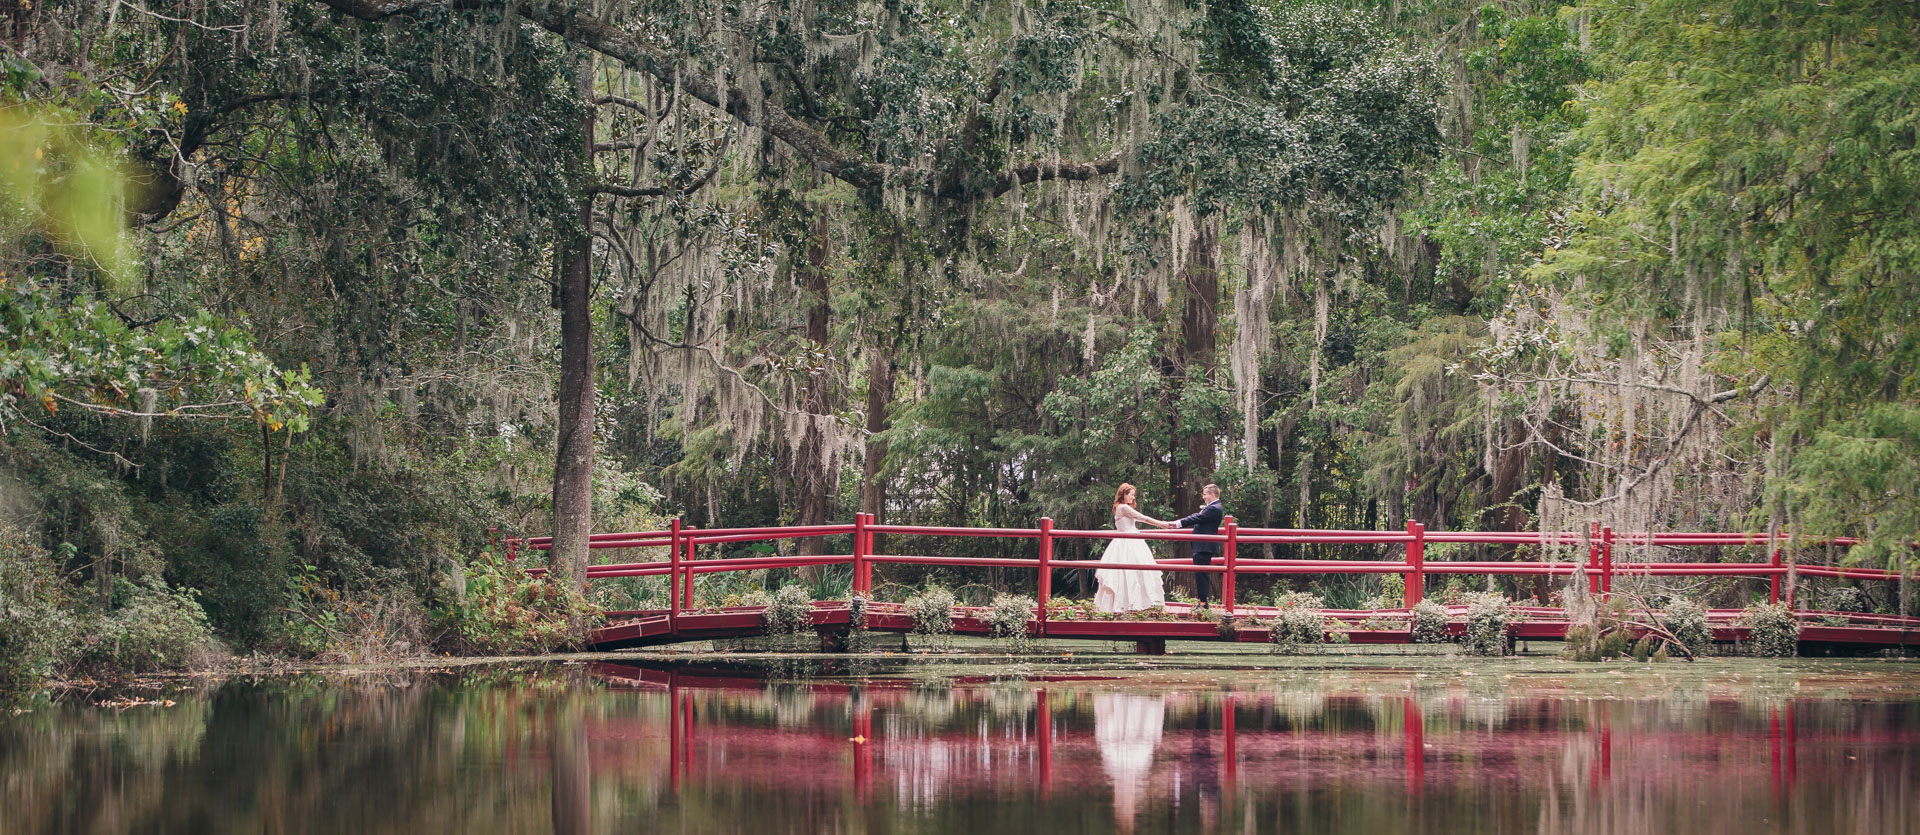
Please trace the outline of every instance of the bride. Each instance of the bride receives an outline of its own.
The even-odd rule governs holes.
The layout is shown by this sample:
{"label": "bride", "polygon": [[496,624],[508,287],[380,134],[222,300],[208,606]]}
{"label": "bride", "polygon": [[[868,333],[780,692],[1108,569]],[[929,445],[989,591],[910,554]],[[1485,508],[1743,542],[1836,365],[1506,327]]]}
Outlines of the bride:
{"label": "bride", "polygon": [[[1102,612],[1124,612],[1158,607],[1164,605],[1164,590],[1161,572],[1157,571],[1118,569],[1099,569],[1094,572],[1099,585],[1094,604]],[[1163,528],[1170,527],[1172,523],[1156,520],[1135,509],[1137,490],[1129,483],[1123,483],[1117,491],[1113,506],[1114,527],[1117,531],[1127,533],[1137,532],[1136,522]],[[1118,538],[1111,541],[1100,560],[1104,563],[1153,565],[1155,561],[1147,542],[1139,539]]]}

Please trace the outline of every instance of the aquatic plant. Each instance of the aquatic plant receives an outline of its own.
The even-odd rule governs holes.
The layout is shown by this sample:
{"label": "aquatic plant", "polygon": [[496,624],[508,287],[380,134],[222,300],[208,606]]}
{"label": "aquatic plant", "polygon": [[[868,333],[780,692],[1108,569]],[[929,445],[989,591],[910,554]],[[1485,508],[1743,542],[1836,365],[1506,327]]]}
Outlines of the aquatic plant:
{"label": "aquatic plant", "polygon": [[1664,608],[1656,609],[1641,595],[1631,590],[1617,590],[1603,600],[1576,586],[1567,596],[1571,623],[1565,639],[1562,655],[1571,660],[1585,662],[1602,661],[1630,656],[1639,661],[1666,660],[1676,654],[1690,661],[1712,644],[1704,609],[1694,602],[1675,598]]}
{"label": "aquatic plant", "polygon": [[1676,597],[1669,602],[1660,615],[1666,627],[1691,655],[1703,655],[1712,649],[1712,639],[1705,608],[1695,601]]}
{"label": "aquatic plant", "polygon": [[809,588],[797,583],[790,583],[779,588],[765,605],[762,616],[768,634],[775,636],[790,636],[799,634],[811,625],[812,596]]}
{"label": "aquatic plant", "polygon": [[1001,594],[995,597],[991,602],[986,618],[991,638],[1008,641],[1012,651],[1019,653],[1030,650],[1031,638],[1028,628],[1036,609],[1034,600],[1026,596]]}
{"label": "aquatic plant", "polygon": [[1415,643],[1441,643],[1448,640],[1447,629],[1449,617],[1444,607],[1432,600],[1424,600],[1412,608],[1411,633],[1411,641]]}
{"label": "aquatic plant", "polygon": [[1791,657],[1796,654],[1800,625],[1792,610],[1781,604],[1756,604],[1745,608],[1739,623],[1749,630],[1750,651],[1755,655],[1765,657]]}
{"label": "aquatic plant", "polygon": [[1575,623],[1569,626],[1566,632],[1561,655],[1566,659],[1581,662],[1591,662],[1601,660],[1597,630],[1592,625]]}
{"label": "aquatic plant", "polygon": [[1639,640],[1633,643],[1631,653],[1634,661],[1645,662],[1650,661],[1658,640],[1651,635],[1643,635]]}
{"label": "aquatic plant", "polygon": [[1323,643],[1329,626],[1319,612],[1324,604],[1319,596],[1305,592],[1288,592],[1275,595],[1274,603],[1278,611],[1276,617],[1268,621],[1269,638],[1278,653],[1287,654],[1297,652],[1303,645]]}
{"label": "aquatic plant", "polygon": [[935,645],[943,644],[953,630],[952,608],[956,602],[951,590],[938,586],[930,586],[907,598],[903,606],[914,622],[913,633],[930,637]]}
{"label": "aquatic plant", "polygon": [[1503,655],[1511,651],[1507,628],[1511,615],[1511,604],[1507,598],[1497,593],[1486,592],[1469,596],[1466,633],[1463,643],[1470,653],[1478,655]]}

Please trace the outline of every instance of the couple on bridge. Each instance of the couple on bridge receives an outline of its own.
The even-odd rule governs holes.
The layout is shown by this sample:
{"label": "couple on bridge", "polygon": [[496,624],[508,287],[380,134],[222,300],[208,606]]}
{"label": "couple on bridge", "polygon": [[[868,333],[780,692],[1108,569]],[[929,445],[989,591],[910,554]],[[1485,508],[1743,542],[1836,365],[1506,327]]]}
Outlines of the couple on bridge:
{"label": "couple on bridge", "polygon": [[[1131,483],[1123,483],[1117,490],[1112,509],[1115,530],[1124,533],[1138,533],[1137,522],[1164,529],[1189,528],[1202,535],[1216,534],[1225,517],[1219,486],[1209,483],[1202,488],[1203,507],[1197,512],[1174,521],[1159,521],[1137,510],[1137,489]],[[1161,572],[1133,569],[1102,569],[1095,572],[1099,587],[1094,600],[1096,608],[1103,612],[1126,612],[1164,606],[1164,589]],[[1118,538],[1112,540],[1100,559],[1102,563],[1157,565],[1148,543],[1142,539]],[[1192,542],[1192,558],[1195,565],[1210,565],[1221,546],[1216,541]],[[1208,573],[1196,573],[1196,596],[1204,607],[1213,599],[1213,576]]]}

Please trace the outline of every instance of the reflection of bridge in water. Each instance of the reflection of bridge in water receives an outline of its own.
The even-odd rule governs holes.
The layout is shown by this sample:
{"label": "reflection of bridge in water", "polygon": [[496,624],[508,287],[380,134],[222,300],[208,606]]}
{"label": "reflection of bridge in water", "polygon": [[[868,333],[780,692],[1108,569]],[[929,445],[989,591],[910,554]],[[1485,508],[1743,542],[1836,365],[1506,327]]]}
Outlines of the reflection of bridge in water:
{"label": "reflection of bridge in water", "polygon": [[1095,676],[1026,680],[965,679],[948,687],[886,677],[854,682],[773,683],[736,674],[667,666],[596,662],[591,673],[614,689],[649,693],[663,708],[590,720],[586,728],[594,773],[659,781],[669,791],[745,791],[889,801],[901,806],[936,806],[968,797],[1018,796],[1109,798],[1123,826],[1139,808],[1177,796],[1216,806],[1238,793],[1382,792],[1414,799],[1426,792],[1455,798],[1489,791],[1530,795],[1711,781],[1716,792],[1785,798],[1804,780],[1819,794],[1877,775],[1911,775],[1920,763],[1920,735],[1905,704],[1847,705],[1811,700],[1747,701],[1706,696],[1634,700],[1563,695],[1511,696],[1453,686],[1387,695],[1369,693],[1381,683],[1330,684],[1328,691],[1128,691],[1124,680]]}
{"label": "reflection of bridge in water", "polygon": [[[1419,604],[1431,575],[1480,575],[1583,579],[1591,594],[1609,596],[1617,579],[1637,577],[1748,578],[1766,582],[1770,601],[1790,603],[1797,578],[1897,581],[1900,574],[1887,570],[1800,564],[1793,557],[1801,550],[1857,543],[1850,539],[1806,541],[1748,533],[1619,533],[1597,525],[1582,533],[1498,532],[1430,532],[1410,521],[1404,532],[1241,528],[1229,516],[1220,534],[1056,529],[1048,518],[1033,529],[932,527],[876,524],[870,514],[859,514],[853,524],[698,530],[673,522],[668,530],[594,535],[589,546],[595,550],[664,550],[664,559],[591,565],[588,578],[665,577],[669,598],[664,609],[607,612],[608,623],[589,638],[592,648],[609,650],[699,640],[745,637],[765,634],[761,607],[695,607],[697,577],[716,573],[840,565],[851,565],[852,595],[862,601],[858,614],[849,601],[815,601],[811,622],[827,646],[835,645],[852,628],[901,633],[913,630],[912,618],[899,605],[871,600],[875,565],[895,564],[1031,570],[1037,572],[1037,617],[1027,625],[1030,634],[1044,638],[1135,641],[1143,652],[1163,652],[1167,640],[1266,642],[1268,633],[1257,621],[1275,616],[1275,609],[1236,602],[1236,581],[1247,575],[1397,574],[1405,578],[1405,606]],[[1230,630],[1176,602],[1157,619],[1063,618],[1050,607],[1055,573],[1097,568],[1219,575],[1222,600],[1218,612],[1238,619]],[[1810,647],[1877,649],[1920,643],[1920,617],[1802,610],[1801,641]],[[1221,543],[1221,557],[1212,566],[1162,559],[1154,566],[1112,565],[1085,559],[1056,559],[1057,543],[1118,538]],[[955,538],[1032,540],[1032,558],[886,554],[875,547],[881,536],[909,538],[916,543]],[[1409,643],[1410,608],[1331,611],[1324,614],[1347,627],[1352,643]],[[1242,557],[1242,549],[1309,545],[1390,548],[1401,552],[1395,560],[1282,559]],[[1584,560],[1428,561],[1425,552],[1429,543],[1586,555]],[[813,556],[726,556],[705,559],[700,554],[729,546],[817,538],[848,546],[845,552]],[[1765,562],[1616,561],[1615,547],[1653,551],[1759,549],[1768,556]],[[1563,609],[1518,605],[1508,633],[1518,640],[1562,640],[1569,626]],[[1738,610],[1711,610],[1708,616],[1716,641],[1744,640]],[[984,608],[960,606],[954,612],[954,632],[964,635],[989,635]],[[507,541],[508,555],[550,548],[550,537]],[[1451,634],[1464,633],[1464,609],[1449,607]]]}

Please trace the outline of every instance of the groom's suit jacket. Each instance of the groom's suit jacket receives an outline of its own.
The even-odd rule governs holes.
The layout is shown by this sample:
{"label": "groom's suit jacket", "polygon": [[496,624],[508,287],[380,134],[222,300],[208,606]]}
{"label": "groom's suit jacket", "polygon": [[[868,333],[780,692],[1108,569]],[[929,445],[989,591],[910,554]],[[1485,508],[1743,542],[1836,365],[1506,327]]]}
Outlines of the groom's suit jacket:
{"label": "groom's suit jacket", "polygon": [[[1207,504],[1199,511],[1191,515],[1183,517],[1176,522],[1180,528],[1192,528],[1196,534],[1216,535],[1225,516],[1222,501],[1216,500]],[[1192,542],[1192,552],[1196,559],[1205,556],[1209,557],[1220,552],[1220,543],[1213,541]]]}

